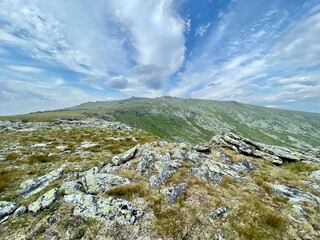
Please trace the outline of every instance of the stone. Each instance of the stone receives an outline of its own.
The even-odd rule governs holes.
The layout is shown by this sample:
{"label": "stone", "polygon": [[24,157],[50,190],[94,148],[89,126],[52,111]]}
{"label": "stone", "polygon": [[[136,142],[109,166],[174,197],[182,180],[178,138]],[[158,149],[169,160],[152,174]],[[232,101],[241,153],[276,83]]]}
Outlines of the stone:
{"label": "stone", "polygon": [[211,148],[211,145],[206,143],[207,144],[199,144],[193,147],[193,149],[199,152],[208,152],[206,153],[210,152]]}
{"label": "stone", "polygon": [[118,155],[114,156],[112,160],[112,163],[117,166],[125,163],[131,159],[134,158],[137,152],[140,147],[139,143],[138,145],[137,145],[126,152]]}
{"label": "stone", "polygon": [[227,217],[228,213],[228,211],[229,211],[227,207],[223,206],[220,207],[215,210],[208,213],[208,216],[213,219],[219,218],[223,219]]}
{"label": "stone", "polygon": [[284,185],[280,185],[276,184],[268,183],[272,190],[277,196],[289,199],[290,202],[309,201],[316,201],[320,206],[320,198],[308,192],[293,188],[290,188]]}
{"label": "stone", "polygon": [[276,164],[282,164],[283,161],[310,161],[319,163],[320,159],[316,155],[317,151],[302,151],[290,148],[275,146],[268,145],[259,143],[246,138],[241,137],[232,133],[226,133],[222,135],[217,135],[212,138],[211,141],[212,144],[231,149],[235,150],[236,152],[265,159],[265,160],[270,161]]}
{"label": "stone", "polygon": [[13,215],[13,216],[18,217],[16,216],[20,216],[25,213],[26,213],[28,209],[24,206],[23,205],[21,206],[17,209],[16,210]]}
{"label": "stone", "polygon": [[53,188],[53,189],[47,192],[39,198],[34,202],[28,206],[28,210],[34,214],[35,215],[37,214],[44,209],[45,209],[49,207],[56,201],[58,194],[59,190],[57,188]]}
{"label": "stone", "polygon": [[317,190],[320,189],[320,184],[315,183],[310,181],[303,180],[302,182],[308,186],[312,188]]}
{"label": "stone", "polygon": [[319,170],[312,172],[309,177],[315,179],[315,180],[319,180],[320,182],[320,170]]}
{"label": "stone", "polygon": [[178,199],[181,193],[185,188],[187,184],[185,183],[181,183],[177,185],[176,186],[165,189],[164,188],[161,192],[164,197],[164,199],[168,202],[172,204],[176,202]]}
{"label": "stone", "polygon": [[228,157],[224,154],[218,151],[212,150],[211,149],[211,154],[215,155],[215,156],[219,157],[219,159],[225,163],[231,163],[231,161],[229,157]]}
{"label": "stone", "polygon": [[0,201],[0,219],[1,219],[7,216],[12,214],[15,210],[16,208],[15,203],[11,202],[4,201]]}
{"label": "stone", "polygon": [[234,179],[241,179],[243,176],[233,169],[232,170],[232,165],[225,164],[220,162],[216,162],[212,160],[208,159],[204,159],[203,161],[202,159],[202,164],[197,168],[192,168],[192,170],[196,177],[200,178],[201,179],[206,182],[212,182],[217,185],[218,184],[224,179],[223,176],[226,175],[230,176]]}
{"label": "stone", "polygon": [[73,180],[73,181],[64,182],[61,186],[59,190],[60,191],[64,191],[65,194],[75,194],[82,193],[80,192],[84,189],[82,184],[81,181],[77,180]]}
{"label": "stone", "polygon": [[226,240],[220,235],[219,235],[213,240]]}
{"label": "stone", "polygon": [[98,173],[96,174],[88,174],[84,176],[81,180],[82,183],[87,193],[94,194],[105,191],[120,184],[129,184],[131,180],[119,176],[105,173]]}
{"label": "stone", "polygon": [[150,187],[155,189],[164,184],[166,179],[170,177],[177,169],[181,167],[181,164],[176,160],[170,160],[170,156],[169,154],[167,155],[162,155],[164,156],[157,161],[156,161],[154,165],[158,172],[158,174],[156,175],[151,176],[148,181],[149,181],[149,183]]}
{"label": "stone", "polygon": [[154,165],[155,155],[153,151],[145,150],[143,150],[142,155],[136,167],[135,171],[139,173],[142,173],[149,174],[149,173],[152,169]]}
{"label": "stone", "polygon": [[20,188],[19,186],[18,193],[19,195],[24,197],[28,197],[37,193],[44,189],[46,187],[53,181],[60,178],[62,174],[65,164],[58,169],[54,170],[51,172],[43,176],[34,178],[21,183]]}
{"label": "stone", "polygon": [[143,216],[143,212],[136,209],[127,201],[120,199],[116,199],[112,197],[105,198],[91,195],[72,194],[70,195],[65,195],[63,200],[75,206],[73,214],[76,216],[80,216],[86,219],[91,219],[96,220],[102,222],[119,219],[123,219],[133,224],[137,220]]}

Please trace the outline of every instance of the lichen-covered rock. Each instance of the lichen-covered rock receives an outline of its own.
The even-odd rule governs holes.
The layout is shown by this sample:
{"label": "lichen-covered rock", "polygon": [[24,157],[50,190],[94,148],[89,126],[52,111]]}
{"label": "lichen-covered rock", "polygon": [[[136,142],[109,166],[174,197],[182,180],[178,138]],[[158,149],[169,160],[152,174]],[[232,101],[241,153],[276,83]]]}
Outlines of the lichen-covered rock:
{"label": "lichen-covered rock", "polygon": [[181,165],[178,161],[174,160],[170,160],[170,155],[168,159],[166,155],[165,157],[164,157],[158,161],[156,161],[154,165],[158,172],[158,174],[150,177],[149,180],[150,187],[155,189],[164,184],[166,179],[170,177],[177,169],[181,167]]}
{"label": "lichen-covered rock", "polygon": [[232,133],[226,133],[226,134],[214,136],[211,141],[214,144],[222,147],[226,147],[234,150],[240,153],[265,159],[265,160],[270,161],[276,164],[282,164],[283,161],[307,161],[320,162],[320,159],[315,156],[312,151],[305,151],[305,152],[294,149],[283,147],[267,145],[252,141],[252,140],[238,136]]}
{"label": "lichen-covered rock", "polygon": [[76,194],[81,193],[82,189],[83,191],[83,186],[81,182],[82,181],[76,180],[72,180],[74,181],[69,181],[62,184],[59,190],[62,191],[64,191],[65,194]]}
{"label": "lichen-covered rock", "polygon": [[94,194],[105,191],[120,184],[129,184],[131,180],[119,176],[105,173],[98,173],[96,174],[88,174],[84,176],[81,180],[82,183],[87,193]]}
{"label": "lichen-covered rock", "polygon": [[320,182],[320,170],[319,170],[312,172],[309,177],[315,179],[315,180],[319,180]]}
{"label": "lichen-covered rock", "polygon": [[215,156],[219,157],[219,159],[225,163],[231,163],[231,161],[229,157],[228,157],[224,154],[218,151],[212,150],[211,149],[211,154],[215,155]]}
{"label": "lichen-covered rock", "polygon": [[231,165],[228,165],[220,162],[216,162],[212,160],[208,159],[203,159],[202,162],[201,166],[197,168],[192,168],[192,170],[196,177],[200,178],[201,179],[206,182],[210,181],[217,185],[218,184],[224,179],[222,176],[227,175],[235,179],[241,179],[243,176],[236,171],[231,168]]}
{"label": "lichen-covered rock", "polygon": [[11,214],[15,211],[16,208],[15,203],[11,202],[4,201],[0,201],[0,219],[2,219],[7,216]]}
{"label": "lichen-covered rock", "polygon": [[176,202],[179,197],[181,193],[185,188],[186,187],[186,183],[181,183],[177,185],[176,186],[165,189],[164,188],[161,192],[164,197],[164,198],[167,202],[172,203],[172,204]]}
{"label": "lichen-covered rock", "polygon": [[37,193],[44,189],[46,187],[53,181],[61,177],[63,170],[63,168],[67,165],[64,165],[57,169],[43,176],[34,178],[21,183],[21,184],[18,190],[19,195],[24,197],[28,197]]}
{"label": "lichen-covered rock", "polygon": [[16,216],[21,216],[23,214],[27,212],[27,208],[26,207],[22,205],[23,206],[21,206],[17,209],[15,211],[13,215],[13,216],[18,217]]}
{"label": "lichen-covered rock", "polygon": [[153,151],[143,150],[142,155],[136,167],[135,171],[139,173],[142,173],[149,174],[149,173],[153,167],[154,162],[155,158],[155,155]]}
{"label": "lichen-covered rock", "polygon": [[193,147],[194,149],[195,150],[199,152],[210,152],[211,148],[211,145],[207,143],[203,144],[199,144]]}
{"label": "lichen-covered rock", "polygon": [[71,203],[75,206],[73,214],[76,216],[80,216],[86,219],[90,219],[97,220],[102,222],[117,219],[124,219],[128,221],[132,224],[138,219],[143,216],[143,212],[136,209],[127,201],[120,199],[116,199],[112,197],[105,198],[91,195],[77,194],[73,194],[69,195],[65,195],[64,199],[67,203]]}
{"label": "lichen-covered rock", "polygon": [[53,189],[49,191],[43,195],[34,202],[28,206],[28,210],[34,214],[35,215],[39,213],[40,211],[49,207],[56,201],[58,194],[58,190],[57,188],[53,188]]}
{"label": "lichen-covered rock", "polygon": [[229,211],[227,207],[223,206],[220,207],[215,210],[208,213],[208,216],[213,219],[219,218],[223,219],[227,217],[228,213],[228,211]]}
{"label": "lichen-covered rock", "polygon": [[315,201],[319,203],[320,206],[320,198],[308,192],[299,190],[299,189],[292,188],[286,187],[288,186],[283,185],[268,183],[274,193],[280,197],[281,197],[289,199],[290,202],[309,201]]}
{"label": "lichen-covered rock", "polygon": [[114,156],[112,160],[112,163],[117,166],[125,163],[131,159],[134,158],[137,152],[140,147],[139,143],[138,145],[137,145],[126,152],[118,155]]}

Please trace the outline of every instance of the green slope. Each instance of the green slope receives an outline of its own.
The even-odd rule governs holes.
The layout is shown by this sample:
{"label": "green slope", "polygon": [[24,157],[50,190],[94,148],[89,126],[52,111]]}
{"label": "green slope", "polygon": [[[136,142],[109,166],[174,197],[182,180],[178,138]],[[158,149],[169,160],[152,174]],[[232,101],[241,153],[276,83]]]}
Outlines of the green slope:
{"label": "green slope", "polygon": [[[301,148],[319,147],[320,137],[320,114],[268,108],[264,107],[232,102],[191,99],[184,99],[167,97],[153,99],[147,98],[132,98],[124,100],[100,102],[91,102],[54,112],[38,113],[38,117],[50,116],[77,115],[97,116],[104,119],[122,122],[135,125],[136,127],[152,133],[164,139],[183,142],[196,143],[207,141],[214,135],[230,131],[251,139],[259,141],[268,144]],[[23,115],[24,118],[31,117],[31,115]]]}

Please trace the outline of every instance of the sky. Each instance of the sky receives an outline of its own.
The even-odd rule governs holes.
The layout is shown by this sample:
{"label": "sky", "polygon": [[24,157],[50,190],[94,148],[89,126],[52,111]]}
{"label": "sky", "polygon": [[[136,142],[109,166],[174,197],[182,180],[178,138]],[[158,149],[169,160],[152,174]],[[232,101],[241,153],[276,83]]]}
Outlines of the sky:
{"label": "sky", "polygon": [[257,105],[294,110],[320,112],[320,0],[143,0],[97,0],[93,1],[79,0],[57,0],[53,1],[33,0],[0,0],[0,115],[8,115],[63,108],[90,101],[116,100],[132,97],[154,97],[167,96],[228,101],[230,100]]}

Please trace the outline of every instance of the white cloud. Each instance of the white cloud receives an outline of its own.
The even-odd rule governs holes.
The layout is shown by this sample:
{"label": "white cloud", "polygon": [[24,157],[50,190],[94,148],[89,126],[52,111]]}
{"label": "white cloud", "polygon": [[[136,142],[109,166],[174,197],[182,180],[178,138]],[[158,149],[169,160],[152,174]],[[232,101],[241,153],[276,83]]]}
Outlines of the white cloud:
{"label": "white cloud", "polygon": [[185,40],[184,36],[185,26],[185,22],[178,14],[175,10],[171,0],[151,0],[146,2],[142,0],[130,1],[130,3],[125,0],[113,0],[110,4],[112,10],[117,18],[129,32],[130,40],[136,51],[134,58],[139,65],[147,65],[151,64],[170,69],[171,73],[173,73],[179,69],[184,60],[185,46],[184,47]]}
{"label": "white cloud", "polygon": [[195,31],[195,37],[200,36],[198,37],[203,37],[208,30],[208,29],[211,25],[210,21],[209,23],[205,24],[202,24],[197,27]]}
{"label": "white cloud", "polygon": [[43,72],[43,69],[42,69],[35,67],[25,66],[11,65],[7,65],[6,67],[16,71],[31,73],[39,73]]}
{"label": "white cloud", "polygon": [[319,43],[320,35],[320,13],[316,13],[302,21],[293,23],[289,28],[281,37],[277,39],[270,53],[270,58],[268,62],[273,68],[277,69],[282,68],[286,68],[295,69],[301,67],[309,67],[314,66],[320,64],[320,47]]}

